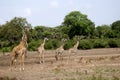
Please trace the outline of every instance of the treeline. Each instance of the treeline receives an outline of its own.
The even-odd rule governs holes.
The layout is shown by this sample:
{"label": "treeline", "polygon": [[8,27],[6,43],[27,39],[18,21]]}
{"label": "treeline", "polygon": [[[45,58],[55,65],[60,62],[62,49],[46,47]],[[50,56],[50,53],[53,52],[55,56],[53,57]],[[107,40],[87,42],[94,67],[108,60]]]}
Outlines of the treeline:
{"label": "treeline", "polygon": [[62,25],[57,26],[50,28],[52,27],[40,26],[31,26],[31,24],[27,22],[28,21],[24,18],[20,17],[15,17],[9,21],[2,25],[0,25],[0,51],[4,52],[9,51],[11,51],[13,47],[17,45],[20,41],[22,37],[22,29],[26,27],[30,28],[30,30],[28,33],[28,50],[35,51],[33,50],[37,50],[38,46],[43,42],[44,37],[46,37],[50,39],[46,42],[45,47],[47,49],[54,49],[58,48],[61,44],[62,43],[61,40],[62,38],[66,38],[67,39],[67,43],[66,41],[65,44],[64,48],[67,49],[68,49],[74,45],[77,39],[76,36],[85,36],[84,39],[80,40],[80,44],[78,48],[79,49],[84,49],[101,48],[107,48],[116,47],[120,47],[120,20],[118,20],[114,22],[109,25],[105,25],[97,26],[95,27],[94,21],[93,23],[90,19],[89,20],[86,14],[82,14],[81,12],[77,11],[73,11],[71,12],[65,16],[64,21],[60,24]]}

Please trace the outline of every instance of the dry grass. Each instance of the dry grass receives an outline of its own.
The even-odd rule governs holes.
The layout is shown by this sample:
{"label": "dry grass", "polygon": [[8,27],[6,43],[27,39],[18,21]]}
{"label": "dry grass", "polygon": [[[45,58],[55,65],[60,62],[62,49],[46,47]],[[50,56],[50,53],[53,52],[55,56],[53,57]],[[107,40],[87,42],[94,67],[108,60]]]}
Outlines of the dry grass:
{"label": "dry grass", "polygon": [[[45,63],[43,64],[39,64],[38,54],[35,53],[37,52],[30,52],[29,51],[28,56],[25,60],[25,71],[21,72],[19,71],[19,67],[17,64],[17,70],[12,72],[8,70],[9,68],[9,56],[5,55],[4,56],[0,56],[0,80],[120,80],[120,48],[115,49],[115,48],[113,49],[103,49],[83,50],[79,50],[76,55],[72,55],[70,60],[68,62],[68,55],[66,50],[66,52],[63,56],[64,59],[61,61],[57,61],[55,60],[53,51],[46,51],[45,56]],[[7,76],[9,77],[6,77]]]}

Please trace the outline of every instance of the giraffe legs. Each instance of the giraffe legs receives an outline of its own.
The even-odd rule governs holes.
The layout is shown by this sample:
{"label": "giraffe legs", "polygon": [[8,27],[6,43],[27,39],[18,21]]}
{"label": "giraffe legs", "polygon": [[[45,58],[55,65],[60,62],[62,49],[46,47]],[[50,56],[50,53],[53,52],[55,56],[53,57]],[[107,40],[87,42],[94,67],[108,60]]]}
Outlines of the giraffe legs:
{"label": "giraffe legs", "polygon": [[20,71],[24,71],[24,61],[25,55],[22,55],[20,58]]}
{"label": "giraffe legs", "polygon": [[56,61],[58,61],[58,57],[57,52],[55,56]]}
{"label": "giraffe legs", "polygon": [[39,62],[41,65],[42,61],[42,57],[40,52],[39,54]]}
{"label": "giraffe legs", "polygon": [[40,64],[45,62],[44,56],[44,52],[39,52],[39,62]]}
{"label": "giraffe legs", "polygon": [[[10,68],[11,72],[13,69],[16,70],[17,60],[18,59],[12,59],[10,63]],[[24,59],[25,55],[22,55],[22,57],[20,57],[20,62],[19,60],[20,66],[20,71],[24,70]]]}
{"label": "giraffe legs", "polygon": [[16,63],[17,59],[16,61],[15,57],[12,57],[10,61],[10,68],[11,72],[13,69],[16,70]]}
{"label": "giraffe legs", "polygon": [[14,62],[13,66],[14,64],[14,70],[16,70],[16,66],[17,60],[15,58]]}
{"label": "giraffe legs", "polygon": [[24,63],[25,55],[23,55],[22,58],[22,70],[24,70]]}
{"label": "giraffe legs", "polygon": [[44,57],[44,53],[42,53],[42,63],[44,63],[45,62]]}
{"label": "giraffe legs", "polygon": [[62,62],[63,58],[63,52],[57,52],[55,56],[56,61],[61,60]]}
{"label": "giraffe legs", "polygon": [[63,60],[63,54],[60,54],[60,60]]}
{"label": "giraffe legs", "polygon": [[69,49],[68,54],[67,65],[71,57],[71,51]]}

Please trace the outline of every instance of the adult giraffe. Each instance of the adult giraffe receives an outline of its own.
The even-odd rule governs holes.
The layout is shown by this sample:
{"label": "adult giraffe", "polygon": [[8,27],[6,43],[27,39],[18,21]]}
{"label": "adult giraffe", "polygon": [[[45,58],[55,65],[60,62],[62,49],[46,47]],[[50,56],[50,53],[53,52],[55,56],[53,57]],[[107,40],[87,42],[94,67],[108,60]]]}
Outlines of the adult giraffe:
{"label": "adult giraffe", "polygon": [[16,64],[18,57],[20,60],[20,71],[23,70],[24,70],[24,59],[27,52],[27,47],[26,49],[27,43],[27,33],[28,29],[26,27],[25,30],[23,32],[23,36],[21,41],[18,45],[14,47],[11,54],[10,55],[10,65],[11,71],[14,66],[16,69]]}

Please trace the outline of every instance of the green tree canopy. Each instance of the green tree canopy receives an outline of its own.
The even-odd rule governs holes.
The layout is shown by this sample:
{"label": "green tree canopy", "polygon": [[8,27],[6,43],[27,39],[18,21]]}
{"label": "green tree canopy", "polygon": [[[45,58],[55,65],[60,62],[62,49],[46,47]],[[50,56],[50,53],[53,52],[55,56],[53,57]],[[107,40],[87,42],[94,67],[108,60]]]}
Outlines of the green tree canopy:
{"label": "green tree canopy", "polygon": [[116,20],[118,21],[113,22],[111,26],[112,30],[117,31],[115,32],[120,32],[120,20]]}
{"label": "green tree canopy", "polygon": [[113,22],[111,26],[112,30],[114,31],[115,37],[119,38],[118,37],[120,38],[120,20],[116,20],[118,21]]}
{"label": "green tree canopy", "polygon": [[27,21],[25,18],[20,17],[16,17],[11,20],[6,22],[6,24],[2,25],[1,29],[0,30],[0,37],[2,41],[6,41],[7,40],[12,44],[18,42],[19,42],[20,38],[21,40],[22,32],[22,28],[23,30],[26,26],[27,27],[31,28],[31,26]]}
{"label": "green tree canopy", "polygon": [[113,38],[114,36],[114,35],[113,31],[112,31],[110,26],[108,25],[103,25],[96,27],[97,33],[96,33],[99,38]]}
{"label": "green tree canopy", "polygon": [[[77,11],[73,11],[71,12],[67,15],[66,15],[64,19],[63,26],[69,30],[67,34],[68,34],[70,38],[72,38],[76,35],[82,35],[89,36],[89,38],[92,34],[93,35],[95,27],[94,23],[89,19],[88,20],[87,15],[80,13],[82,12]],[[67,29],[62,29],[65,30]]]}

